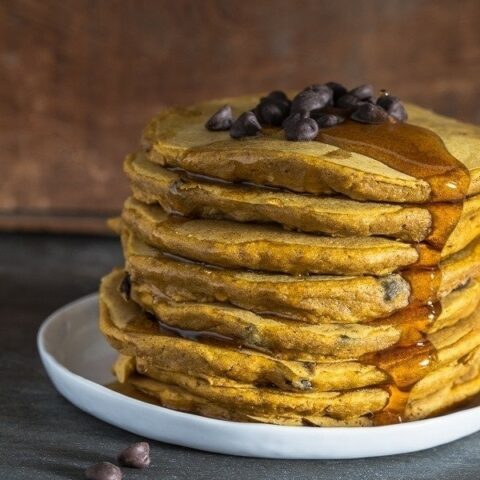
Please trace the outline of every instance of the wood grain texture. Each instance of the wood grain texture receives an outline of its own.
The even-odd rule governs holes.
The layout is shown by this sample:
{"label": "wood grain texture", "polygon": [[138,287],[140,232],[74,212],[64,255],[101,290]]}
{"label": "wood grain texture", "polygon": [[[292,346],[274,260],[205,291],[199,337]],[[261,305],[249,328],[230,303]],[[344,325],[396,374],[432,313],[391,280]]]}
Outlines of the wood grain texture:
{"label": "wood grain texture", "polygon": [[[0,5],[0,215],[7,212],[9,220],[0,222],[15,230],[14,214],[25,229],[29,224],[22,213],[59,216],[58,225],[61,230],[62,218],[80,215],[105,217],[118,210],[129,189],[120,168],[123,155],[136,148],[142,125],[164,105],[185,104],[204,99],[276,88],[298,88],[308,83],[336,80],[352,85],[369,81],[402,97],[443,113],[480,123],[480,2],[476,0],[277,0],[248,0],[241,2],[230,0],[41,0],[4,0]],[[38,229],[38,222],[32,222],[31,229]]]}

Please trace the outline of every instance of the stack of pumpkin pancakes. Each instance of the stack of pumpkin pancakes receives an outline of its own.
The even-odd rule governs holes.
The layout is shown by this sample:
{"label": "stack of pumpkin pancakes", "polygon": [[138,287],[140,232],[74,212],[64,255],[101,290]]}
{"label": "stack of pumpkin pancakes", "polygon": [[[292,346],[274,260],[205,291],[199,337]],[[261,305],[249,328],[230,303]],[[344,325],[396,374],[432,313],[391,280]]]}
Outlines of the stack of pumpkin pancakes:
{"label": "stack of pumpkin pancakes", "polygon": [[126,202],[120,219],[111,223],[121,236],[126,266],[102,279],[100,329],[120,355],[114,367],[117,379],[169,408],[222,419],[293,425],[366,426],[425,418],[454,407],[480,391],[480,222],[480,129],[408,104],[409,123],[401,125],[346,125],[326,130],[313,142],[288,142],[280,129],[268,128],[256,137],[234,140],[225,132],[210,132],[203,127],[210,116],[227,102],[237,115],[252,108],[257,98],[241,97],[161,112],[145,129],[140,151],[128,156],[123,167],[131,183],[132,195]]}

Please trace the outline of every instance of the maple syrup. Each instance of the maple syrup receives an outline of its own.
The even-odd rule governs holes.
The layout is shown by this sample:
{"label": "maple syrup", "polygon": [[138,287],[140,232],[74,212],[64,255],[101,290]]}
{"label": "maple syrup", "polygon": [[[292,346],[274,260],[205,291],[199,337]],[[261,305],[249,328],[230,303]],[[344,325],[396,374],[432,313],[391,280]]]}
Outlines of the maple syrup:
{"label": "maple syrup", "polygon": [[425,128],[406,123],[386,123],[378,125],[367,125],[351,121],[347,121],[334,128],[320,131],[317,140],[351,152],[362,154],[379,161],[396,170],[416,178],[425,180],[431,187],[430,202],[448,202],[463,201],[469,186],[469,173],[465,166],[449,153],[440,137],[435,133]]}

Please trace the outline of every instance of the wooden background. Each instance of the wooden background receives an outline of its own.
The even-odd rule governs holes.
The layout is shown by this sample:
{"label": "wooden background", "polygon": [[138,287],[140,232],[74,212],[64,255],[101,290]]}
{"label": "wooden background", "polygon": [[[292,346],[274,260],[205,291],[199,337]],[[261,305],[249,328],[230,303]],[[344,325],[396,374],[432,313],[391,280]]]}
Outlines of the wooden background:
{"label": "wooden background", "polygon": [[164,105],[187,104],[200,99],[280,88],[297,88],[309,83],[336,80],[352,86],[368,81],[408,99],[447,114],[480,124],[480,0],[175,0],[0,0],[0,230],[104,231],[104,218],[117,212],[129,190],[121,172],[122,156],[136,148],[142,125]]}

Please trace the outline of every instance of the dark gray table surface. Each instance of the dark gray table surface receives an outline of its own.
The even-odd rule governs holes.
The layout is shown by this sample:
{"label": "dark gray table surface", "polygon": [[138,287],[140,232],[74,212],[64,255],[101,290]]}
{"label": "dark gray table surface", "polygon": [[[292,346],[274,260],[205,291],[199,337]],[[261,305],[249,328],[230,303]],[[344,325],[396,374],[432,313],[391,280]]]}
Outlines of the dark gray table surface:
{"label": "dark gray table surface", "polygon": [[[93,418],[70,404],[55,391],[42,368],[36,349],[35,339],[37,330],[43,320],[51,311],[72,300],[96,290],[100,277],[122,261],[119,246],[116,239],[72,236],[24,235],[2,234],[0,241],[0,480],[33,479],[81,479],[86,466],[101,460],[113,460],[118,451],[139,438]],[[126,470],[124,479],[270,479],[397,480],[480,479],[480,433],[447,445],[419,453],[383,458],[345,461],[291,461],[239,458],[208,453],[152,442],[152,467],[143,471]]]}

